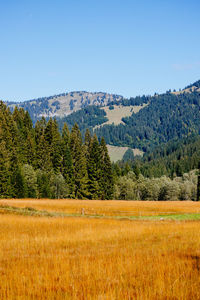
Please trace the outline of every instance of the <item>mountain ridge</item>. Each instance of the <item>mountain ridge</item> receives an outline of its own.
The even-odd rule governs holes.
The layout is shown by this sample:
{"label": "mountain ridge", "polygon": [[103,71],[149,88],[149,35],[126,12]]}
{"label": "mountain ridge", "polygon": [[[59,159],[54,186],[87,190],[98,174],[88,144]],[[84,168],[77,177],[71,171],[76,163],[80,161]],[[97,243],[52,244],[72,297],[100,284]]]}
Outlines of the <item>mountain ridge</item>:
{"label": "mountain ridge", "polygon": [[47,97],[43,97],[35,99],[25,101],[21,102],[5,102],[8,107],[13,110],[15,106],[23,108],[28,111],[34,123],[42,117],[48,118],[53,117],[63,117],[88,106],[91,105],[99,106],[103,106],[107,105],[111,102],[115,101],[119,101],[123,99],[123,96],[115,94],[111,94],[103,92],[98,92],[76,91],[72,91],[74,92],[64,93]]}
{"label": "mountain ridge", "polygon": [[[99,92],[93,93],[82,91],[66,93],[54,96],[18,103],[17,106],[22,107],[29,112],[34,123],[43,116],[47,118],[56,117],[61,131],[64,122],[66,122],[70,130],[76,122],[79,126],[83,136],[87,127],[91,132],[96,133],[99,139],[103,136],[107,144],[120,147],[126,147],[139,150],[146,152],[161,144],[165,144],[171,140],[184,138],[190,135],[200,135],[200,80],[193,83],[178,92],[170,90],[163,94],[156,94],[153,96],[138,96],[127,99],[115,94],[111,94]],[[8,104],[12,111],[16,103]]]}

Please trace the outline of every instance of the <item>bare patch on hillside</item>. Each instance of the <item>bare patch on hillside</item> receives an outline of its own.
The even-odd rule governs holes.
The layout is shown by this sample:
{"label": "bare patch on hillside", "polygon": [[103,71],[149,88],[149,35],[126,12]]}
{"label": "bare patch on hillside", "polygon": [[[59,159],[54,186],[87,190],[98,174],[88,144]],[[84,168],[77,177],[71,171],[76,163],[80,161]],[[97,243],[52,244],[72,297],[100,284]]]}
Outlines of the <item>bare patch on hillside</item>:
{"label": "bare patch on hillside", "polygon": [[109,106],[104,107],[100,108],[102,109],[106,112],[106,116],[108,119],[108,121],[100,125],[97,125],[94,129],[98,128],[105,125],[112,124],[116,125],[123,124],[122,118],[126,117],[130,117],[133,113],[137,113],[142,109],[148,105],[149,104],[145,104],[136,106],[131,106],[113,105],[114,109],[109,109]]}
{"label": "bare patch on hillside", "polygon": [[[123,157],[125,153],[129,148],[127,147],[121,147],[109,145],[107,145],[109,155],[112,162],[117,162],[118,160],[122,160]],[[132,149],[134,156],[138,156],[137,155],[141,156],[143,155],[143,151],[140,150],[136,148],[134,149]]]}
{"label": "bare patch on hillside", "polygon": [[107,105],[110,103],[109,102],[122,100],[121,99],[124,97],[117,95],[110,94],[99,92],[94,93],[88,92],[83,92],[79,91],[81,92],[73,92],[63,95],[54,97],[49,100],[48,101],[50,110],[47,110],[47,112],[42,112],[40,116],[42,116],[49,117],[49,116],[53,117],[55,116],[62,117],[66,116],[83,108],[89,105],[97,105],[95,106]]}

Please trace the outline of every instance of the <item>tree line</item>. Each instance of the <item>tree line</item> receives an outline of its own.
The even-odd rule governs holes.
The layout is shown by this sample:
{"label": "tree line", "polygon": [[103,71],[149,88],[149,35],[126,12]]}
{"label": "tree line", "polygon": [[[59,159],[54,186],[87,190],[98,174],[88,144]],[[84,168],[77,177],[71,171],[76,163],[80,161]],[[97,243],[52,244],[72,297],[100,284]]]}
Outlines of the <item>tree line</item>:
{"label": "tree line", "polygon": [[15,107],[13,113],[0,101],[0,198],[64,198],[142,200],[195,200],[200,198],[200,177],[197,170],[199,158],[199,137],[191,137],[180,141],[174,141],[145,154],[143,159],[134,159],[128,152],[123,162],[111,164],[104,138],[99,141],[96,135],[92,136],[88,128],[83,139],[77,123],[69,130],[65,123],[60,133],[57,122],[54,118],[47,121],[43,118],[33,126],[29,113],[23,109]]}
{"label": "tree line", "polygon": [[3,102],[0,102],[0,198],[22,198],[27,197],[50,198],[108,199],[113,198],[113,189],[114,185],[112,168],[105,141],[102,137],[100,143],[95,135],[91,136],[90,131],[86,130],[85,137],[83,141],[80,130],[76,123],[70,131],[65,123],[60,134],[57,122],[54,118],[47,121],[43,118],[33,126],[29,113],[23,109],[15,107],[13,114]]}

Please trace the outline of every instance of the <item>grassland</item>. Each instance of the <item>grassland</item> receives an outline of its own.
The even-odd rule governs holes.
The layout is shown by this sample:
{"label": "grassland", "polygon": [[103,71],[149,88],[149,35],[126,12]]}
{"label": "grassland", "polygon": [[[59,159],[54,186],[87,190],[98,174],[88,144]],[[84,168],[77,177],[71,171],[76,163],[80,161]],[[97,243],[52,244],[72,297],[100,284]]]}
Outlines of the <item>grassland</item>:
{"label": "grassland", "polygon": [[[122,160],[125,153],[129,148],[127,147],[122,147],[110,145],[108,143],[107,147],[110,158],[112,162],[117,162],[118,160]],[[143,155],[143,151],[140,150],[136,148],[134,149],[132,149],[134,156],[138,155],[141,156]]]}
{"label": "grassland", "polygon": [[[144,105],[132,106],[133,105],[127,106],[117,105],[113,105],[114,109],[109,110],[109,106],[103,107],[102,109],[106,112],[106,116],[108,119],[109,120],[102,125],[111,124],[115,123],[114,124],[116,125],[123,124],[125,123],[122,121],[122,118],[126,117],[130,117],[133,113],[137,113],[142,109],[148,105],[146,104],[142,104]],[[100,126],[102,126],[101,124]]]}
{"label": "grassland", "polygon": [[[200,222],[193,219],[200,214],[200,203],[188,202],[150,202],[98,201],[62,200],[0,200],[0,299],[158,299],[200,299]],[[16,211],[22,211],[23,215],[16,215]]]}

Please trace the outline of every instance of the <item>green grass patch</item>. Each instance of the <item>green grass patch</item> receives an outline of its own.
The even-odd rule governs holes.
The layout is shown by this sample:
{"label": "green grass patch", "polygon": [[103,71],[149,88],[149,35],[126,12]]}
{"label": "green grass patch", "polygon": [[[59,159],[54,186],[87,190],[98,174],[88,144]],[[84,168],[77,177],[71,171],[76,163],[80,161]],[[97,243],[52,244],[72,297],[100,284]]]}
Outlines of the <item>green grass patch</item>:
{"label": "green grass patch", "polygon": [[73,217],[94,218],[114,219],[121,220],[145,220],[158,221],[173,220],[177,221],[196,220],[200,220],[200,213],[193,213],[173,214],[160,215],[152,216],[107,216],[101,215],[75,214],[71,214],[60,212],[51,212],[44,210],[38,210],[31,207],[27,207],[23,208],[11,206],[0,206],[0,214],[11,214],[27,216],[42,217]]}

